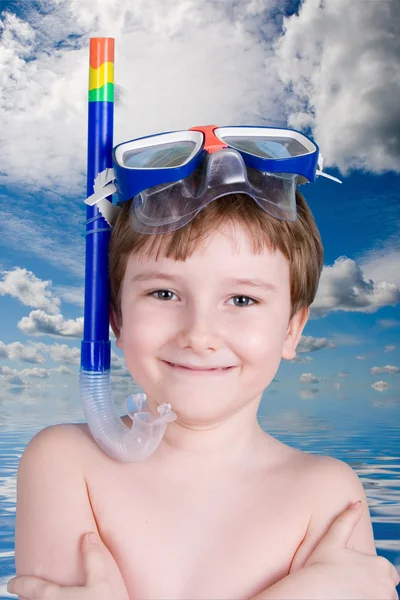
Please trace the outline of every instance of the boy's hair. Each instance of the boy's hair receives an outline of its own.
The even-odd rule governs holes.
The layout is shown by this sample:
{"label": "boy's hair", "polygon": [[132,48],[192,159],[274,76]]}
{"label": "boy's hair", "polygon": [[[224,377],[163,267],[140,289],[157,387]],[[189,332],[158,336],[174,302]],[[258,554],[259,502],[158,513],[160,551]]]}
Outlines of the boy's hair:
{"label": "boy's hair", "polygon": [[289,262],[290,278],[291,318],[300,308],[308,308],[314,301],[323,264],[323,248],[320,235],[310,210],[302,194],[296,190],[297,220],[292,222],[277,219],[266,213],[255,201],[245,194],[231,194],[222,197],[204,207],[185,227],[169,233],[150,235],[136,232],[132,227],[129,220],[130,200],[122,205],[110,239],[109,256],[110,302],[119,327],[122,322],[120,298],[128,258],[130,254],[139,254],[150,257],[156,251],[156,260],[161,252],[167,257],[182,261],[191,256],[198,244],[210,234],[228,223],[244,227],[248,234],[253,252],[258,255],[265,249],[280,250]]}

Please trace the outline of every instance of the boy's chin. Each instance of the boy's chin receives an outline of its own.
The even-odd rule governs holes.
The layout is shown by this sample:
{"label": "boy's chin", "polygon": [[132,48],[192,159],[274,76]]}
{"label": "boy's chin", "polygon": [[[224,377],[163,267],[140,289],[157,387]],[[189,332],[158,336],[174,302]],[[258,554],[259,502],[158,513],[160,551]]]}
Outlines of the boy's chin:
{"label": "boy's chin", "polygon": [[219,394],[214,396],[210,393],[204,394],[194,392],[190,395],[172,394],[164,395],[163,398],[148,398],[149,409],[152,413],[157,414],[157,407],[166,402],[170,404],[172,410],[177,416],[177,424],[210,425],[215,425],[228,419],[241,410],[250,402],[243,401],[240,403],[233,401],[232,394],[223,397]]}

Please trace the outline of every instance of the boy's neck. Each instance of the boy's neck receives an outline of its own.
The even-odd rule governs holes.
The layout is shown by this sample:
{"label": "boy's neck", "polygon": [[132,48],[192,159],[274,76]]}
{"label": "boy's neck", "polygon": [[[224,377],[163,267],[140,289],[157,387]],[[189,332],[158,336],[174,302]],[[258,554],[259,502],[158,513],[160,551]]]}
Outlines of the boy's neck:
{"label": "boy's neck", "polygon": [[[201,426],[193,423],[187,423],[178,415],[177,421],[168,424],[165,434],[158,448],[150,458],[153,465],[159,464],[163,468],[188,468],[192,470],[211,469],[215,472],[232,468],[249,467],[249,462],[263,464],[268,460],[265,450],[276,440],[263,431],[257,420],[257,412],[261,395],[239,412],[226,418],[226,420]],[[147,400],[149,409],[153,414],[157,414],[156,405],[149,397]]]}

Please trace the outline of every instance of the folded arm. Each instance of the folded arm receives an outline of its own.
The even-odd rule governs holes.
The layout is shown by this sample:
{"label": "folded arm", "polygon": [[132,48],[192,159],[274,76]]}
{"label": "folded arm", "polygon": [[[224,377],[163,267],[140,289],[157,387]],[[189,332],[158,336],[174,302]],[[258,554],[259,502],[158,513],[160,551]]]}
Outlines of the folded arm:
{"label": "folded arm", "polygon": [[316,483],[315,488],[318,492],[318,497],[316,497],[306,535],[294,554],[289,572],[292,573],[303,567],[319,543],[326,534],[338,516],[353,502],[361,500],[364,506],[362,515],[346,547],[366,554],[377,555],[371,519],[368,507],[368,502],[362,482],[356,473],[347,463],[329,456],[319,456],[314,476]]}
{"label": "folded arm", "polygon": [[[33,438],[26,448],[20,460],[17,479],[17,498],[15,544],[16,575],[32,575],[65,586],[82,586],[85,582],[85,573],[83,568],[81,547],[84,534],[89,531],[95,531],[101,538],[91,506],[83,470],[82,461],[80,432],[69,425],[59,425],[45,428]],[[120,600],[127,600],[126,589],[118,568],[111,554],[104,546],[108,574],[115,590],[120,591]]]}
{"label": "folded arm", "polygon": [[[364,505],[363,512],[347,544],[347,548],[367,555],[376,556],[376,549],[366,495],[361,481],[355,472],[348,464],[334,458],[321,456],[315,469],[316,484],[315,489],[319,491],[306,533],[301,543],[294,554],[288,575],[256,596],[251,600],[319,600],[327,596],[327,587],[323,571],[312,570],[305,568],[307,561],[338,517],[351,503],[360,499]],[[341,575],[341,570],[339,566],[337,576]]]}

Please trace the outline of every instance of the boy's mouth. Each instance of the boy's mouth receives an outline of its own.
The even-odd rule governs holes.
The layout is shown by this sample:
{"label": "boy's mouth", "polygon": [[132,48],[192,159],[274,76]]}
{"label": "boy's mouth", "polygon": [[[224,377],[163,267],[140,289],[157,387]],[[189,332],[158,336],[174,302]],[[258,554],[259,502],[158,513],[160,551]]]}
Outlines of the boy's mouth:
{"label": "boy's mouth", "polygon": [[189,372],[198,373],[208,373],[215,372],[215,373],[227,371],[235,368],[234,366],[224,367],[199,367],[184,365],[175,364],[168,361],[162,361],[171,367],[177,370],[181,370]]}

